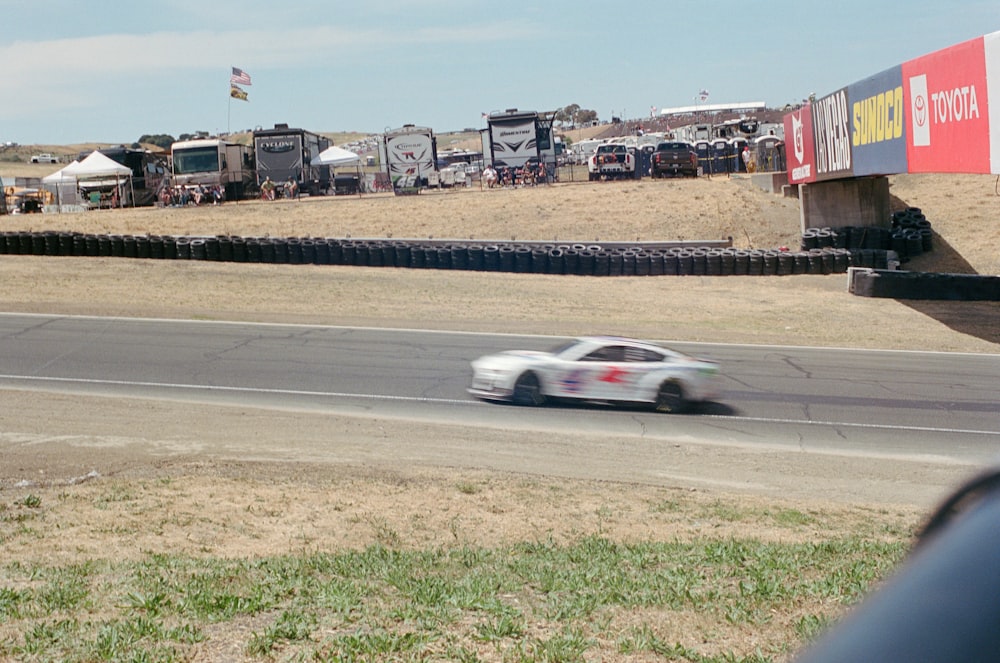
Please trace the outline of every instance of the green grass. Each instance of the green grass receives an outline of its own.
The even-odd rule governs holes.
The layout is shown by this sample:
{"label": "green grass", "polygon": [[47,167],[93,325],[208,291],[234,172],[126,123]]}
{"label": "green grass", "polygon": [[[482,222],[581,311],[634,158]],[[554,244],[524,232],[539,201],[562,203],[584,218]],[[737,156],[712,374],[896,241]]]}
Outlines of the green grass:
{"label": "green grass", "polygon": [[[545,540],[499,548],[456,548],[404,551],[382,544],[362,550],[242,559],[201,559],[153,554],[138,562],[96,561],[68,566],[10,564],[0,568],[0,659],[35,661],[186,661],[213,643],[208,633],[241,633],[234,645],[250,660],[547,661],[613,660],[632,656],[698,663],[781,660],[817,633],[896,564],[907,548],[904,537],[886,543],[863,536],[804,544],[787,544],[741,539],[621,543],[590,536],[567,545]],[[705,647],[717,632],[728,630],[762,633],[748,652]],[[684,619],[704,625],[677,636],[669,624]],[[796,524],[811,519],[803,514],[778,512],[771,516]]]}

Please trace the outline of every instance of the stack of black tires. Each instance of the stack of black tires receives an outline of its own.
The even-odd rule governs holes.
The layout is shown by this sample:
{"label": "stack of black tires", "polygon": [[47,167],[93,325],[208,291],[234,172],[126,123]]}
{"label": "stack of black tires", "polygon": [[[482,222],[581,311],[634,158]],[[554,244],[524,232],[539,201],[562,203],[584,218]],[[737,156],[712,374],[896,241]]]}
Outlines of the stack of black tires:
{"label": "stack of black tires", "polygon": [[[859,226],[830,227],[807,229],[802,233],[801,244],[802,250],[830,247],[846,249],[852,252],[873,251],[880,252],[893,251],[902,263],[933,249],[933,233],[931,225],[919,208],[911,207],[893,213],[891,220],[891,227]],[[880,262],[879,256],[874,262]]]}
{"label": "stack of black tires", "polygon": [[606,276],[720,276],[822,274],[843,273],[853,266],[884,268],[887,260],[885,249],[849,248],[815,242],[799,251],[698,247],[657,247],[646,244],[610,245],[575,243],[489,242],[459,242],[408,240],[305,237],[259,237],[223,236],[203,237],[18,231],[0,233],[0,254],[108,257],[258,263],[337,265],[506,272],[559,275]]}

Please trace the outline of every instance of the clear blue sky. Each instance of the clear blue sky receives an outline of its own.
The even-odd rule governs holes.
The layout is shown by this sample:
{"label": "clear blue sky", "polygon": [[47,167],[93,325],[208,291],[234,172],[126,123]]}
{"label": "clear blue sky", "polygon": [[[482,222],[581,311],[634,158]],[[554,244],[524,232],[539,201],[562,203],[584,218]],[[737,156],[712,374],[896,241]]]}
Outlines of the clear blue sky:
{"label": "clear blue sky", "polygon": [[[775,107],[829,92],[914,57],[1000,29],[1000,3],[996,0],[921,0],[753,1],[635,0],[614,2],[489,0],[297,0],[290,2],[251,0],[99,0],[0,0],[0,140],[31,144],[133,141],[143,134],[234,131],[282,122],[314,131],[378,131],[408,123],[430,126],[439,132],[482,126],[481,113],[508,108],[551,110],[573,103],[597,111],[601,118],[649,116],[650,108],[690,105],[701,88],[710,91],[708,103],[763,101]],[[229,67],[240,66],[252,76],[248,102],[229,101]]]}

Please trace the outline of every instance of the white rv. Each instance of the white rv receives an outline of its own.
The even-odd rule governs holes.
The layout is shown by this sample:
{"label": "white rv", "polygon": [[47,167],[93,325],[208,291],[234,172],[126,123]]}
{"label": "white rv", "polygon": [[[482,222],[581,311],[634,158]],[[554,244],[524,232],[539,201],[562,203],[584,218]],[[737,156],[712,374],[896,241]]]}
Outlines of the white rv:
{"label": "white rv", "polygon": [[236,200],[244,197],[252,187],[254,170],[252,147],[219,139],[197,139],[174,142],[171,147],[171,164],[172,180],[175,185],[189,186],[198,185],[223,187],[227,200]]}
{"label": "white rv", "polygon": [[431,128],[405,125],[401,128],[385,131],[379,145],[380,158],[392,183],[394,191],[399,192],[404,190],[408,191],[425,187],[438,180],[436,139]]}
{"label": "white rv", "polygon": [[529,162],[534,165],[543,160],[549,173],[556,173],[556,144],[552,130],[553,113],[540,113],[533,111],[519,111],[515,108],[501,112],[491,113],[487,119],[487,128],[482,135],[484,161],[498,168],[508,167],[514,169],[520,168]]}

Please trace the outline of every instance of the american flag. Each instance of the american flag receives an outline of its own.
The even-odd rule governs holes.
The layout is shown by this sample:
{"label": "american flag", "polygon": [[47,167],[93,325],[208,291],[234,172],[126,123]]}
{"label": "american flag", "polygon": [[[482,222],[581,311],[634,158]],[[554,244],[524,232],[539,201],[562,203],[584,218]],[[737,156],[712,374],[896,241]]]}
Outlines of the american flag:
{"label": "american flag", "polygon": [[251,76],[241,69],[236,67],[232,67],[232,72],[230,80],[231,84],[242,85],[251,85]]}

